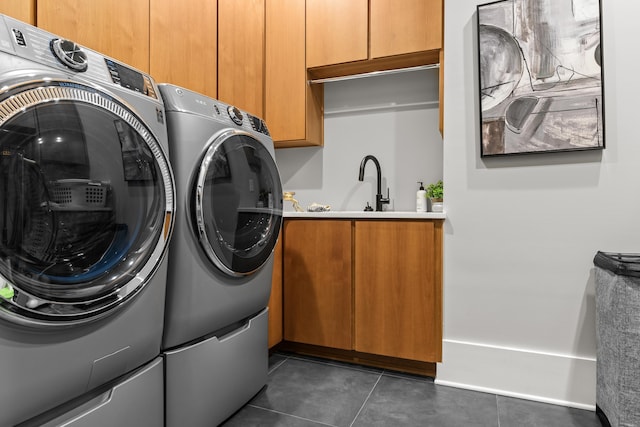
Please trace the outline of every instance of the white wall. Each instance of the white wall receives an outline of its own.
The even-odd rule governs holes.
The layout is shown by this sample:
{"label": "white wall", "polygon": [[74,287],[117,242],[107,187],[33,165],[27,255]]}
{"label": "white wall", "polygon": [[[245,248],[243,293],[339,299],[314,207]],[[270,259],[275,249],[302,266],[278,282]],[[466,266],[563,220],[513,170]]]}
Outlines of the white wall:
{"label": "white wall", "polygon": [[[376,172],[373,162],[367,162],[364,182],[358,182],[359,165],[363,157],[368,154],[375,155],[381,165],[383,195],[389,187],[392,203],[387,209],[399,211],[415,211],[417,181],[432,182],[442,178],[442,139],[438,129],[438,69],[433,69],[329,83],[325,83],[325,144],[323,148],[290,148],[276,150],[276,158],[285,191],[296,191],[295,197],[304,209],[313,202],[332,205],[332,210],[362,210],[367,202],[375,208]],[[290,202],[285,202],[285,210],[293,210]]]}
{"label": "white wall", "polygon": [[476,5],[484,3],[473,0],[445,1],[445,114],[444,169],[446,221],[444,247],[444,362],[439,366],[437,383],[447,384],[587,408],[595,406],[595,312],[593,260],[596,250],[640,252],[640,137],[636,128],[638,95],[636,47],[637,18],[640,14],[640,3],[623,0],[603,0],[603,39],[606,141],[606,149],[600,152],[578,152],[481,159],[479,151]]}

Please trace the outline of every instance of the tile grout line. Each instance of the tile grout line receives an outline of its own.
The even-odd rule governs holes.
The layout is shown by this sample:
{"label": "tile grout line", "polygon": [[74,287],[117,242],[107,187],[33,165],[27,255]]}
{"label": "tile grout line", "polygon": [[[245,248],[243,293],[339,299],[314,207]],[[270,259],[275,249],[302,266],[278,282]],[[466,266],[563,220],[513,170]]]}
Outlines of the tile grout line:
{"label": "tile grout line", "polygon": [[363,403],[350,424],[349,427],[352,427],[360,414],[364,408],[364,407],[370,398],[373,392],[377,386],[381,379],[383,375],[384,374],[380,373],[376,382],[368,394]]}
{"label": "tile grout line", "polygon": [[497,393],[495,396],[496,400],[496,407],[497,423],[497,427],[500,427],[500,416],[499,401]]}
{"label": "tile grout line", "polygon": [[256,404],[248,404],[247,406],[273,413],[282,415],[302,420],[329,427],[337,427],[337,426],[319,421],[310,419],[287,413],[255,405]]}
{"label": "tile grout line", "polygon": [[270,369],[268,371],[268,376],[284,364],[289,358],[290,357],[285,357],[284,360],[281,361],[274,366]]}

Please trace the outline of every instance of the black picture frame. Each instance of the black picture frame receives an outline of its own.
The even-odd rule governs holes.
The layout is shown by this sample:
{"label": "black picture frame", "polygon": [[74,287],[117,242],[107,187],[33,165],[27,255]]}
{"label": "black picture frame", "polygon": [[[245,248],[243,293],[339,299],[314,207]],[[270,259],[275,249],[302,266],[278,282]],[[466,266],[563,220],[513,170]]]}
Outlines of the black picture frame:
{"label": "black picture frame", "polygon": [[477,6],[477,28],[481,157],[581,150],[601,150],[605,148],[604,107],[601,0],[501,0]]}

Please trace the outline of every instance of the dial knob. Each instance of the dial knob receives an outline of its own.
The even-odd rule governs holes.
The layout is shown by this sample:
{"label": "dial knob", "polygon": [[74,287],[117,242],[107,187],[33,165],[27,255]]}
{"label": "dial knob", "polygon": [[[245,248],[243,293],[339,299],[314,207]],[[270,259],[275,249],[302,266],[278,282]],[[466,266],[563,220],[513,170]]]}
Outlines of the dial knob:
{"label": "dial knob", "polygon": [[51,49],[54,55],[61,63],[75,71],[82,72],[86,71],[88,67],[87,56],[80,46],[70,40],[60,39],[52,39],[50,45]]}
{"label": "dial knob", "polygon": [[237,107],[229,106],[227,110],[230,117],[234,123],[238,125],[242,125],[243,119],[243,115],[242,113]]}

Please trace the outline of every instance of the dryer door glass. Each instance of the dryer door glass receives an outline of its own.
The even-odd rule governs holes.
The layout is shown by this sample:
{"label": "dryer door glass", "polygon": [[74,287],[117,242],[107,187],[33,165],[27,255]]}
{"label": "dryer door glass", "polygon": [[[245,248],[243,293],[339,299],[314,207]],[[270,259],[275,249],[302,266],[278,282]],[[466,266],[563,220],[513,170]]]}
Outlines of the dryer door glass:
{"label": "dryer door glass", "polygon": [[0,314],[27,324],[63,324],[83,322],[106,314],[139,291],[155,271],[164,251],[171,224],[173,207],[173,184],[170,169],[160,146],[142,121],[124,104],[109,95],[75,83],[53,81],[46,84],[19,86],[0,96],[0,301],[4,307]]}
{"label": "dryer door glass", "polygon": [[278,170],[271,154],[261,142],[245,132],[237,131],[228,131],[212,142],[205,155],[196,181],[193,207],[194,221],[201,244],[209,259],[221,270],[231,276],[246,276],[258,270],[269,258],[275,247],[282,221],[282,190]]}

